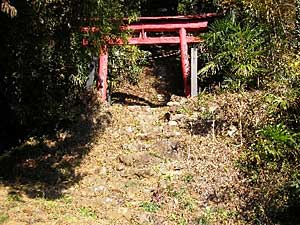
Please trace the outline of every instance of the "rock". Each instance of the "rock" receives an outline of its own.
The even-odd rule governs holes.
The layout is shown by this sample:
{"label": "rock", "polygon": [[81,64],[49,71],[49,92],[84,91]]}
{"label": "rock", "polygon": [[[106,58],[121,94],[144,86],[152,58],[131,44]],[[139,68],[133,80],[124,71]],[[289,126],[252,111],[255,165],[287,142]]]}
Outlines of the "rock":
{"label": "rock", "polygon": [[152,173],[150,169],[138,169],[134,171],[134,175],[135,175],[141,178],[146,178],[152,176]]}
{"label": "rock", "polygon": [[140,213],[137,217],[139,225],[140,224],[149,224],[150,220],[150,215],[145,213]]}
{"label": "rock", "polygon": [[178,96],[173,94],[170,99],[172,100],[170,101],[178,101],[179,102],[182,98],[186,98],[184,97]]}
{"label": "rock", "polygon": [[238,130],[236,127],[237,126],[231,125],[228,130],[227,133],[230,137],[234,137],[236,134]]}
{"label": "rock", "polygon": [[132,151],[140,151],[147,150],[147,148],[148,146],[144,144],[136,143],[129,143],[131,144],[126,144],[122,145],[122,149]]}
{"label": "rock", "polygon": [[131,127],[127,127],[126,130],[128,133],[131,133],[135,130]]}
{"label": "rock", "polygon": [[[135,153],[128,155],[120,155],[118,158],[120,162],[126,166],[132,166],[143,165],[147,165],[151,163],[152,159],[152,158],[148,153],[144,152],[137,152],[139,153]],[[124,169],[122,168],[120,169],[119,167],[115,168],[120,171]]]}
{"label": "rock", "polygon": [[123,207],[119,207],[121,208],[118,208],[118,213],[124,216],[126,216],[128,213],[128,209]]}
{"label": "rock", "polygon": [[158,101],[164,101],[165,100],[165,96],[161,94],[158,94],[157,97]]}
{"label": "rock", "polygon": [[151,157],[150,155],[146,153],[141,153],[143,154],[137,154],[133,155],[133,158],[136,163],[137,164],[141,164],[143,165],[148,164],[150,163],[152,158]]}
{"label": "rock", "polygon": [[141,109],[142,107],[138,105],[129,105],[128,108],[130,111],[137,111]]}
{"label": "rock", "polygon": [[174,132],[174,136],[180,136],[183,135],[179,132]]}
{"label": "rock", "polygon": [[145,112],[149,113],[153,111],[153,109],[149,106],[143,106],[143,108],[144,112]]}
{"label": "rock", "polygon": [[180,121],[185,118],[185,115],[183,114],[174,114],[173,116],[172,114],[171,120],[176,121]]}
{"label": "rock", "polygon": [[180,107],[178,106],[170,106],[169,108],[169,112],[172,113],[177,113]]}
{"label": "rock", "polygon": [[103,201],[103,203],[113,203],[113,199],[112,198],[106,197]]}
{"label": "rock", "polygon": [[119,159],[120,162],[127,166],[132,166],[134,162],[133,158],[131,156],[127,155],[119,155],[118,159]]}
{"label": "rock", "polygon": [[125,169],[124,165],[118,165],[116,168],[116,170],[120,172],[120,171],[124,171]]}
{"label": "rock", "polygon": [[106,188],[105,186],[96,186],[98,187],[94,187],[93,190],[95,192],[103,192],[107,189]]}
{"label": "rock", "polygon": [[154,144],[152,147],[155,151],[159,151],[160,152],[162,156],[172,157],[177,155],[178,152],[183,148],[181,143],[178,141],[173,141],[167,140],[169,141],[160,141]]}
{"label": "rock", "polygon": [[168,101],[167,106],[180,106],[180,102],[169,102]]}
{"label": "rock", "polygon": [[171,126],[177,126],[179,124],[175,121],[172,120],[168,122],[168,125]]}
{"label": "rock", "polygon": [[181,98],[180,103],[182,105],[188,102],[188,99],[186,97],[182,97],[184,98]]}

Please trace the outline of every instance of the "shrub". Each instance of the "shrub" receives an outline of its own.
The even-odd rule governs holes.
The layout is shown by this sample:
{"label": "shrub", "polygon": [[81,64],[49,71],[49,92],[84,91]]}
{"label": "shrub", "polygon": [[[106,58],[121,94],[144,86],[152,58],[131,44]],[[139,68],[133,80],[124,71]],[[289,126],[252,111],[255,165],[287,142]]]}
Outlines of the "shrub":
{"label": "shrub", "polygon": [[263,221],[268,224],[272,224],[275,222],[281,222],[284,224],[293,224],[300,219],[295,210],[300,208],[300,160],[300,133],[296,133],[290,130],[284,124],[277,124],[273,125],[267,125],[262,129],[257,131],[257,136],[255,142],[250,146],[241,162],[242,169],[248,176],[251,180],[252,191],[255,197],[250,201],[255,213],[254,218],[257,220]]}
{"label": "shrub", "polygon": [[212,80],[224,82],[225,81],[231,81],[231,83],[239,83],[238,87],[242,87],[244,85],[248,85],[259,77],[259,76],[263,70],[264,46],[264,29],[259,26],[253,27],[249,24],[242,24],[236,21],[235,16],[231,15],[230,16],[216,21],[209,27],[211,31],[205,34],[204,35],[205,42],[203,47],[201,48],[206,50],[204,57],[205,65],[199,72],[201,80]]}
{"label": "shrub", "polygon": [[135,46],[124,45],[126,46],[114,46],[110,49],[109,64],[109,75],[110,87],[113,89],[117,87],[122,81],[127,81],[131,83],[136,84],[139,79],[138,75],[142,72],[143,67],[147,62],[149,52],[141,50]]}

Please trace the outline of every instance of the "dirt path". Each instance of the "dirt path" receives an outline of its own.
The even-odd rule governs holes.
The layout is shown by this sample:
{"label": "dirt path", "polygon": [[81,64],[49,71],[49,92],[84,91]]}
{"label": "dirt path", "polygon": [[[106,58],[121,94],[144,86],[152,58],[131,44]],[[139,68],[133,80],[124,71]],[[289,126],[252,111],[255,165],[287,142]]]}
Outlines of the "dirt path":
{"label": "dirt path", "polygon": [[[63,198],[52,200],[22,196],[20,200],[7,197],[8,188],[0,186],[0,200],[4,203],[0,207],[0,225],[2,220],[4,224],[123,224],[164,224],[169,225],[176,224],[238,224],[237,212],[238,192],[238,174],[234,166],[236,151],[228,146],[225,140],[213,135],[210,129],[206,135],[195,135],[190,129],[197,120],[199,115],[189,109],[189,104],[195,104],[194,100],[188,100],[178,97],[171,97],[157,88],[157,77],[149,77],[137,87],[126,87],[126,94],[112,106],[106,109],[111,115],[112,121],[105,131],[99,135],[91,145],[91,149],[74,172],[83,178],[63,191]],[[138,92],[147,93],[143,97]]]}
{"label": "dirt path", "polygon": [[[72,195],[84,191],[84,195],[76,198],[80,205],[88,199],[87,207],[96,210],[99,217],[103,224],[183,224],[193,224],[202,219],[201,215],[207,218],[206,211],[213,214],[220,210],[222,211],[222,216],[233,213],[234,207],[227,204],[225,199],[235,195],[232,188],[236,178],[230,159],[232,152],[222,143],[215,141],[210,143],[204,138],[190,135],[188,131],[179,128],[174,121],[170,122],[162,121],[163,114],[169,111],[168,107],[154,109],[146,106],[135,106],[131,107],[113,106],[112,111],[114,120],[113,124],[97,142],[94,149],[85,160],[80,169],[85,176],[78,186],[71,190]],[[232,202],[228,199],[228,203]]]}

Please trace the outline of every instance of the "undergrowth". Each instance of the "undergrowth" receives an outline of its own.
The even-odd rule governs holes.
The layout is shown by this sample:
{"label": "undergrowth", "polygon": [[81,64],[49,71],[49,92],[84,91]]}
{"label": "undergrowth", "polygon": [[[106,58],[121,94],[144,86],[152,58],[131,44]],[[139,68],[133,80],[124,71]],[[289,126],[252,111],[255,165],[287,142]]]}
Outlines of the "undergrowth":
{"label": "undergrowth", "polygon": [[[215,137],[231,137],[230,147],[237,147],[242,151],[237,161],[237,166],[242,175],[245,179],[245,186],[248,192],[244,192],[241,197],[245,200],[245,205],[241,207],[239,216],[243,217],[247,224],[300,224],[300,218],[298,214],[300,208],[300,142],[299,117],[299,105],[296,97],[297,89],[284,88],[278,92],[271,89],[256,91],[246,91],[232,92],[221,90],[216,91],[213,93],[203,93],[199,96],[196,111],[201,112],[197,123],[192,128],[194,132],[199,131],[197,134],[203,135],[214,132]],[[207,217],[201,219],[201,223],[205,223]]]}
{"label": "undergrowth", "polygon": [[[274,9],[269,5],[257,8],[255,4],[249,4],[245,1],[240,1],[228,15],[212,23],[210,27],[211,31],[203,35],[206,40],[201,45],[203,67],[199,72],[201,83],[210,93],[200,95],[198,111],[202,112],[198,127],[206,127],[217,135],[230,136],[232,140],[232,146],[237,146],[242,150],[238,162],[238,167],[246,182],[247,193],[243,193],[246,204],[241,207],[241,214],[248,224],[300,224],[300,217],[298,213],[300,209],[300,130],[299,72],[300,70],[299,55],[291,39],[299,40],[299,36],[293,36],[293,32],[300,29],[295,27],[292,32],[288,26],[284,31],[279,28],[281,18],[275,16],[280,10]],[[262,19],[264,7],[272,11],[272,16],[266,20]],[[291,22],[299,23],[299,17]],[[295,10],[299,10],[298,4]],[[270,18],[274,19],[272,24]]]}

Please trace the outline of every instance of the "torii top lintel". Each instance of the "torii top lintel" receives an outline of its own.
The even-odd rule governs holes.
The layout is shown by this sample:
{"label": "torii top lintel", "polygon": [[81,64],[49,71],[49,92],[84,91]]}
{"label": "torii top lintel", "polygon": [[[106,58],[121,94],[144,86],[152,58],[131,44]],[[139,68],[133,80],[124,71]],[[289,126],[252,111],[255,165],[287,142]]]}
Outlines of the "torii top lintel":
{"label": "torii top lintel", "polygon": [[[139,17],[136,22],[128,24],[129,18],[123,18],[124,25],[119,28],[122,30],[129,30],[135,33],[140,33],[138,38],[133,37],[129,38],[126,43],[135,45],[154,44],[180,44],[179,37],[147,37],[147,32],[179,32],[180,29],[183,28],[188,32],[199,32],[204,31],[208,29],[208,20],[218,15],[215,13],[209,13],[205,14],[197,15],[175,16],[146,17]],[[84,33],[94,33],[100,31],[101,28],[97,27],[82,27],[81,30]],[[199,37],[187,36],[187,43],[197,43],[202,41]],[[124,41],[120,39],[114,40],[106,39],[107,44],[124,44]],[[88,42],[85,38],[83,41],[83,45],[88,45]],[[97,20],[97,18],[94,18],[90,20]]]}

